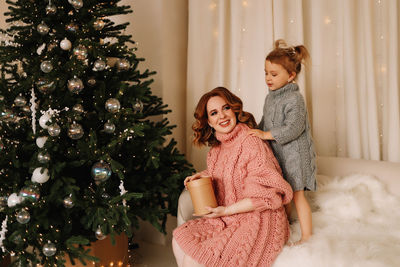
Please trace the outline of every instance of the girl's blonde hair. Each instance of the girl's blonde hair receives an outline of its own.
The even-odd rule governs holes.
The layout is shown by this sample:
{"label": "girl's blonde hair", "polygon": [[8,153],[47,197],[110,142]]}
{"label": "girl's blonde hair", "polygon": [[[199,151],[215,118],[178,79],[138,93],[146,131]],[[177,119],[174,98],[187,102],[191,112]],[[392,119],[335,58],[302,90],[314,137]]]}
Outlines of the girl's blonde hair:
{"label": "girl's blonde hair", "polygon": [[266,59],[272,63],[279,64],[283,66],[288,72],[290,74],[294,72],[296,73],[296,77],[300,72],[302,63],[308,63],[310,56],[308,51],[304,45],[292,46],[288,46],[284,40],[280,39],[275,41],[275,48],[267,55]]}

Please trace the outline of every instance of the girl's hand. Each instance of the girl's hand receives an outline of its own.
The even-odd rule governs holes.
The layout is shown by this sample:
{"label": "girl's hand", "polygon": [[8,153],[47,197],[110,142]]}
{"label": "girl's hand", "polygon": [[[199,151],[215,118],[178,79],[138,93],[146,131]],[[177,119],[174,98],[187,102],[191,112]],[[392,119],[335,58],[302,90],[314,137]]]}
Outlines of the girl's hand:
{"label": "girl's hand", "polygon": [[263,130],[255,129],[250,129],[248,132],[249,135],[258,137],[263,140],[267,140],[268,138],[267,132],[261,131]]}
{"label": "girl's hand", "polygon": [[228,208],[224,206],[219,206],[215,208],[207,207],[206,208],[207,210],[211,212],[211,213],[204,215],[204,217],[211,218],[217,218],[223,216],[229,215],[228,212]]}
{"label": "girl's hand", "polygon": [[185,188],[187,188],[187,183],[193,180],[195,180],[201,178],[201,174],[199,173],[197,173],[191,176],[186,177],[184,181]]}

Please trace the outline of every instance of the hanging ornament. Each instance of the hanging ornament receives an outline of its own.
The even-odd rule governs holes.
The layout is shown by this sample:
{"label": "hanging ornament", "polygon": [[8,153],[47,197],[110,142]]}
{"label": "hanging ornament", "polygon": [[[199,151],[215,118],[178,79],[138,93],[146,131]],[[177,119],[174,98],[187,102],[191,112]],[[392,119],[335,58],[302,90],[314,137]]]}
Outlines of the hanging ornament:
{"label": "hanging ornament", "polygon": [[110,177],[112,173],[110,166],[105,162],[101,160],[101,161],[96,163],[92,166],[91,173],[92,177],[95,181],[96,184],[98,184],[105,181],[110,178]]}
{"label": "hanging ornament", "polygon": [[48,241],[48,243],[43,246],[43,250],[42,250],[44,255],[48,257],[50,257],[56,254],[57,250],[56,246],[55,245],[55,244],[50,241]]}
{"label": "hanging ornament", "polygon": [[97,19],[93,24],[93,28],[96,30],[102,30],[104,28],[105,24],[105,22],[101,19]]}
{"label": "hanging ornament", "polygon": [[[39,167],[35,169],[32,175],[31,180],[32,182],[43,183],[47,182],[49,179],[48,169],[46,168]],[[43,173],[41,173],[42,171],[43,168]]]}
{"label": "hanging ornament", "polygon": [[0,138],[0,153],[4,148],[4,144],[1,140]]}
{"label": "hanging ornament", "polygon": [[112,123],[108,121],[108,123],[107,121],[104,125],[104,132],[110,134],[114,133],[116,126],[115,128],[115,124]]}
{"label": "hanging ornament", "polygon": [[71,139],[76,140],[77,140],[83,137],[84,133],[84,131],[81,125],[74,122],[69,128],[68,131],[68,135]]}
{"label": "hanging ornament", "polygon": [[67,86],[70,92],[73,93],[78,94],[83,90],[84,86],[82,80],[74,76],[75,77],[69,80],[68,79],[68,84]]}
{"label": "hanging ornament", "polygon": [[2,95],[0,95],[0,102],[4,101],[4,96]]}
{"label": "hanging ornament", "polygon": [[73,207],[74,205],[73,198],[72,200],[72,195],[69,195],[69,196],[63,199],[63,203],[64,207],[69,209]]}
{"label": "hanging ornament", "polygon": [[39,148],[43,148],[44,145],[48,138],[47,136],[41,136],[43,137],[39,137],[36,139],[36,143]]}
{"label": "hanging ornament", "polygon": [[41,163],[48,163],[50,160],[50,154],[46,152],[39,152],[37,158],[38,162]]}
{"label": "hanging ornament", "polygon": [[34,202],[38,201],[40,197],[40,192],[39,188],[35,185],[30,185],[21,189],[20,193],[19,191],[19,196],[23,198],[21,199],[28,200]]}
{"label": "hanging ornament", "polygon": [[50,114],[46,112],[39,118],[39,124],[43,129],[47,129],[48,127],[47,123],[51,118]]}
{"label": "hanging ornament", "polygon": [[106,68],[106,64],[103,60],[99,59],[98,59],[94,62],[93,71],[102,71]]}
{"label": "hanging ornament", "polygon": [[30,218],[30,216],[29,212],[24,209],[21,210],[16,213],[16,218],[17,222],[19,222],[21,224],[25,224],[29,222]]}
{"label": "hanging ornament", "polygon": [[75,104],[72,109],[73,109],[74,112],[78,114],[82,114],[84,112],[84,108],[83,107],[81,104]]}
{"label": "hanging ornament", "polygon": [[46,6],[45,11],[46,9],[46,14],[48,15],[52,15],[56,14],[57,10],[57,8],[54,4],[50,3]]}
{"label": "hanging ornament", "polygon": [[133,105],[133,107],[134,111],[138,112],[142,112],[143,108],[143,104],[139,99],[135,99],[135,101]]}
{"label": "hanging ornament", "polygon": [[81,0],[68,0],[69,3],[77,10],[83,7],[83,1]]}
{"label": "hanging ornament", "polygon": [[87,81],[87,82],[89,86],[93,86],[96,85],[97,81],[96,81],[95,77],[90,77]]}
{"label": "hanging ornament", "polygon": [[81,60],[85,60],[87,58],[88,54],[87,48],[86,47],[82,45],[79,45],[73,49],[73,53],[76,57],[77,59]]}
{"label": "hanging ornament", "polygon": [[77,24],[73,22],[72,22],[68,24],[67,24],[65,28],[66,30],[67,31],[71,33],[76,33],[79,29],[79,28],[78,24]]}
{"label": "hanging ornament", "polygon": [[113,113],[114,113],[118,112],[121,106],[119,100],[114,98],[109,98],[106,102],[105,104],[105,108],[108,112]]}
{"label": "hanging ornament", "polygon": [[59,135],[61,131],[61,129],[59,125],[55,123],[51,125],[47,127],[47,129],[50,136],[55,137]]}
{"label": "hanging ornament", "polygon": [[0,112],[0,121],[10,122],[13,121],[15,116],[11,109],[6,109]]}
{"label": "hanging ornament", "polygon": [[47,61],[43,61],[40,66],[40,68],[44,73],[48,73],[52,71],[53,70],[53,66],[51,62],[52,61],[45,60]]}
{"label": "hanging ornament", "polygon": [[122,59],[118,59],[116,63],[116,65],[117,69],[121,71],[125,71],[129,69],[130,67],[130,63],[127,59],[123,58]]}
{"label": "hanging ornament", "polygon": [[95,235],[98,240],[102,240],[106,238],[106,234],[105,236],[104,234],[100,227],[99,226],[95,232]]}
{"label": "hanging ornament", "polygon": [[72,46],[71,42],[66,38],[65,38],[61,41],[60,42],[60,46],[62,50],[70,50]]}
{"label": "hanging ornament", "polygon": [[25,105],[26,105],[27,101],[23,96],[20,95],[18,96],[14,99],[14,104],[19,107],[21,107]]}
{"label": "hanging ornament", "polygon": [[7,203],[8,207],[12,207],[16,206],[16,205],[21,203],[23,200],[20,196],[15,193],[10,194],[7,200]]}
{"label": "hanging ornament", "polygon": [[39,34],[44,35],[48,34],[49,30],[49,27],[43,22],[42,22],[37,26],[37,30]]}
{"label": "hanging ornament", "polygon": [[39,80],[35,82],[37,89],[42,93],[46,94],[51,92],[55,89],[56,85],[54,81],[50,81],[50,80],[46,78],[41,77],[37,79]]}

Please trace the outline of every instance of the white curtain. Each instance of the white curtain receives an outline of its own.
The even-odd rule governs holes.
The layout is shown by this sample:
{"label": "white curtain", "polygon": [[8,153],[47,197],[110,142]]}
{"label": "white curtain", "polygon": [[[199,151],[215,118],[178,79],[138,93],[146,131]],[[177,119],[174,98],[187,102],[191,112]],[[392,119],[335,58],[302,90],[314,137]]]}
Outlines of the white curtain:
{"label": "white curtain", "polygon": [[[193,111],[201,95],[217,86],[225,86],[236,94],[243,100],[245,109],[254,114],[257,120],[261,119],[264,99],[267,93],[267,88],[264,81],[264,58],[273,47],[274,40],[282,38],[292,45],[303,44],[310,50],[312,63],[303,72],[299,80],[299,84],[308,106],[317,154],[325,156],[336,156],[400,162],[400,136],[399,55],[399,22],[400,8],[397,0],[214,0],[189,0],[188,70],[187,75],[187,125],[193,124]],[[187,154],[198,170],[204,168],[207,149],[200,150],[192,147],[190,138],[187,143]],[[187,136],[192,134],[190,127],[187,127]]]}

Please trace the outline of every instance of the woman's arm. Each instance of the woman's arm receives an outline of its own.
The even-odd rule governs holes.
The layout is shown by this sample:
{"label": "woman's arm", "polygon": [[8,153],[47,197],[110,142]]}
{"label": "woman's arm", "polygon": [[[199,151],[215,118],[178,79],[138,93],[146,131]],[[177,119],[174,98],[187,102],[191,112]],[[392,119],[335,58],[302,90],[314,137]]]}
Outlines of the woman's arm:
{"label": "woman's arm", "polygon": [[215,208],[211,208],[209,207],[207,208],[211,213],[204,216],[204,217],[213,218],[224,216],[226,216],[253,211],[255,210],[255,206],[253,204],[252,200],[249,198],[245,198],[229,206],[219,206]]}

